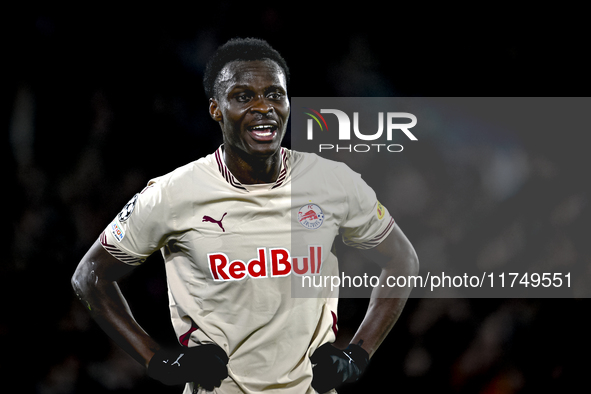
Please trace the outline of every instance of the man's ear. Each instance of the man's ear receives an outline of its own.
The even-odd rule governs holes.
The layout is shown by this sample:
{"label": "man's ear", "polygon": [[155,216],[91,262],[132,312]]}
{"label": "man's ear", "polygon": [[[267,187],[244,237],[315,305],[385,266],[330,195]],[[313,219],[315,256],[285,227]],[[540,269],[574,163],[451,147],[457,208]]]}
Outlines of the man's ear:
{"label": "man's ear", "polygon": [[214,121],[219,122],[223,120],[222,114],[220,110],[217,102],[214,98],[210,98],[209,101],[209,111],[210,115]]}

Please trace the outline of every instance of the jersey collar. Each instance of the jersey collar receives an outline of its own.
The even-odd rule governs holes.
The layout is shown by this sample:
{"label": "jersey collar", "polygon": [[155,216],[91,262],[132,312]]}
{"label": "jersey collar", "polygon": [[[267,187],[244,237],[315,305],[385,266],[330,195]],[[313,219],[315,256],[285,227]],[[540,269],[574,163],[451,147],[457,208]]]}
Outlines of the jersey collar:
{"label": "jersey collar", "polygon": [[[248,192],[248,189],[236,179],[227,167],[223,159],[223,144],[214,152],[215,159],[220,173],[227,183],[228,183],[235,188],[243,190]],[[279,187],[284,184],[287,178],[289,170],[288,159],[288,151],[285,147],[281,147],[281,167],[279,175],[271,188],[272,189]]]}

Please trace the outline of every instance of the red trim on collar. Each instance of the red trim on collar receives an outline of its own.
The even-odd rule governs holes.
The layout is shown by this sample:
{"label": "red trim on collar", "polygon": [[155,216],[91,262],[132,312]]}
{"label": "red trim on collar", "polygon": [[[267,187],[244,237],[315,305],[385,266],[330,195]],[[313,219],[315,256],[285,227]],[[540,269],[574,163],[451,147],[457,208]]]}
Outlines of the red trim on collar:
{"label": "red trim on collar", "polygon": [[[227,167],[224,161],[223,156],[223,145],[216,150],[214,154],[218,167],[218,169],[223,178],[232,186],[238,189],[243,190],[247,190],[233,175]],[[285,181],[287,177],[288,162],[287,157],[287,152],[285,148],[281,146],[281,169],[278,177],[275,184],[272,188],[276,188],[282,185]]]}

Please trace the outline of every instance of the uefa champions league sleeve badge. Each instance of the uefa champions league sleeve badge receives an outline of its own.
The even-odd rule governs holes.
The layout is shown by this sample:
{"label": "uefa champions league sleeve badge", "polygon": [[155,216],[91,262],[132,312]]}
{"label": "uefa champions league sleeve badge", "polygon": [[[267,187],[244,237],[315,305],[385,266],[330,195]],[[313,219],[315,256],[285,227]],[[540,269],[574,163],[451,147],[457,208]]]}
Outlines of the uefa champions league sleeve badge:
{"label": "uefa champions league sleeve badge", "polygon": [[298,220],[300,224],[304,227],[308,229],[315,229],[319,228],[322,224],[324,220],[324,214],[322,210],[318,205],[314,204],[308,204],[301,207],[298,212]]}
{"label": "uefa champions league sleeve badge", "polygon": [[119,221],[122,222],[126,221],[129,218],[135,207],[139,194],[135,194],[132,198],[124,207],[118,216]]}

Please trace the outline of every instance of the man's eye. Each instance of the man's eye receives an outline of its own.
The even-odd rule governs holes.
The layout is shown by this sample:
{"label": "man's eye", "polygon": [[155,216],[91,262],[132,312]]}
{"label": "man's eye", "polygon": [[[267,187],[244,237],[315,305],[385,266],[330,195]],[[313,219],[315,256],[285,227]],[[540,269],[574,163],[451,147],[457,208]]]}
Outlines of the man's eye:
{"label": "man's eye", "polygon": [[272,92],[274,93],[269,93],[267,97],[269,98],[278,100],[282,98],[283,96],[283,94],[279,92]]}
{"label": "man's eye", "polygon": [[240,94],[236,96],[235,95],[236,100],[240,102],[245,102],[249,100],[250,99],[250,95],[246,94]]}

